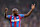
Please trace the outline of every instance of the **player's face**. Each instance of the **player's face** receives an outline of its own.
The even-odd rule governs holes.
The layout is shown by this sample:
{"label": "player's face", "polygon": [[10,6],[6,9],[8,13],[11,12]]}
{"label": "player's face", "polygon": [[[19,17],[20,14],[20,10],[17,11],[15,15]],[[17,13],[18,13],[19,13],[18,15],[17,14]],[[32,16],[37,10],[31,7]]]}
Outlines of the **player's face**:
{"label": "player's face", "polygon": [[13,13],[17,15],[18,13],[18,11],[13,11]]}

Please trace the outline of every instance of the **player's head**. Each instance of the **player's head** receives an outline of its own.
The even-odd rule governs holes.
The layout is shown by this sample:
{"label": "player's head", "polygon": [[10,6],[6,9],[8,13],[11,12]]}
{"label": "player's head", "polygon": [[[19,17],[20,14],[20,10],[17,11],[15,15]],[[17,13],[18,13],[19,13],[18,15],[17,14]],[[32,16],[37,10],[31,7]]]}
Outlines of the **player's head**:
{"label": "player's head", "polygon": [[18,9],[17,8],[13,8],[12,10],[13,14],[17,14],[16,15],[18,14]]}

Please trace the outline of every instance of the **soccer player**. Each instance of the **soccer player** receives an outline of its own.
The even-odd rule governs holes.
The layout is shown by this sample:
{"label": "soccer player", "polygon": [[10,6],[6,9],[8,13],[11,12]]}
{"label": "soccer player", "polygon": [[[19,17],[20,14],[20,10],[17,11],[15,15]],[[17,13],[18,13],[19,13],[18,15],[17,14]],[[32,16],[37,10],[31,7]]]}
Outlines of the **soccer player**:
{"label": "soccer player", "polygon": [[27,17],[31,14],[35,7],[35,3],[34,6],[32,3],[31,10],[26,14],[18,14],[18,9],[15,9],[17,8],[12,9],[13,15],[7,15],[8,8],[5,8],[5,18],[6,18],[10,19],[10,23],[11,27],[21,27],[21,20],[23,17]]}

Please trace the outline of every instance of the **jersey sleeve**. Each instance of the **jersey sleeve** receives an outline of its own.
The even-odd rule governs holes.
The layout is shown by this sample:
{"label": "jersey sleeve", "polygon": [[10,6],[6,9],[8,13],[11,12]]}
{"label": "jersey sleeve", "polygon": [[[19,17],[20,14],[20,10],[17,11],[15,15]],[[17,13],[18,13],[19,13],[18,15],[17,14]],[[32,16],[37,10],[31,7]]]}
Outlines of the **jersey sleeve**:
{"label": "jersey sleeve", "polygon": [[9,19],[11,15],[7,15],[8,17]]}
{"label": "jersey sleeve", "polygon": [[18,14],[22,17],[20,18],[24,18],[24,14]]}

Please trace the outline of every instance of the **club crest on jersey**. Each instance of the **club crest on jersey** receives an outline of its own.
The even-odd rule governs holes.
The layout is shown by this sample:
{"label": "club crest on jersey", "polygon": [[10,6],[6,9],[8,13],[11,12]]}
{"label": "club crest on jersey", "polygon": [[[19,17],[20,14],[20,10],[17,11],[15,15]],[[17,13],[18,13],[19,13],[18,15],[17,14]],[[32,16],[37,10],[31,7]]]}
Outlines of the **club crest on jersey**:
{"label": "club crest on jersey", "polygon": [[13,17],[12,16],[12,18],[13,18]]}
{"label": "club crest on jersey", "polygon": [[18,15],[17,18],[19,18]]}

